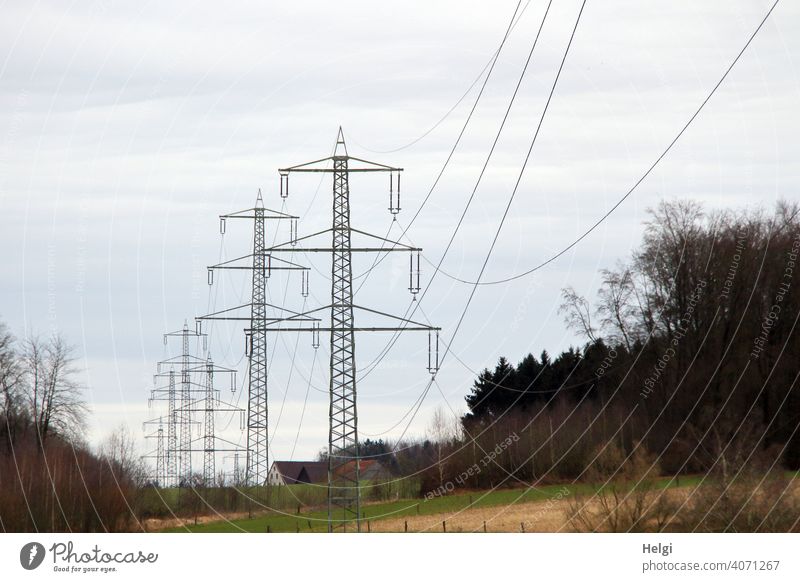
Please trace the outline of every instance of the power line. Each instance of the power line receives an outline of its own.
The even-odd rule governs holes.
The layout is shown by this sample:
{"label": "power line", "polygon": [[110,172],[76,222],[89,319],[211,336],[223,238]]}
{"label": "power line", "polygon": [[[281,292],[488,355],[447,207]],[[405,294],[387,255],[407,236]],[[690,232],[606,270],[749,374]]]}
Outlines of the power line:
{"label": "power line", "polygon": [[[357,140],[353,140],[360,148],[371,153],[394,153],[408,148],[414,145],[426,137],[431,133],[453,113],[456,109],[469,94],[489,68],[489,72],[480,91],[482,93],[492,69],[509,34],[516,27],[530,4],[530,0],[528,0],[516,19],[514,17],[518,14],[516,9],[511,23],[501,43],[499,48],[495,50],[493,54],[467,89],[449,110],[436,122],[428,129],[419,136],[404,145],[394,148],[385,150],[371,149],[360,144]],[[469,118],[474,110],[474,105],[467,121],[469,123]],[[520,3],[518,1],[517,10]]]}
{"label": "power line", "polygon": [[[587,231],[569,245],[548,259],[533,268],[512,277],[486,282],[465,280],[449,274],[441,268],[441,261],[435,266],[423,253],[422,258],[438,272],[451,279],[465,284],[480,285],[494,285],[512,281],[533,273],[561,257],[584,239],[604,221],[625,201],[666,155],[691,124],[724,81],[750,45],[779,2],[776,0],[767,12],[747,41],[705,99],[672,141],[651,166],[624,196],[599,220]],[[397,339],[397,335],[390,340],[385,349],[382,359]],[[403,235],[408,231],[413,223],[413,219],[404,230]],[[414,218],[418,216],[425,203],[424,201]],[[426,394],[431,386],[427,386],[423,393]]]}
{"label": "power line", "polygon": [[[506,109],[502,120],[470,196],[444,251],[441,256],[432,276],[421,295],[418,302],[412,302],[407,309],[404,317],[408,316],[410,309],[412,318],[431,286],[452,245],[472,202],[504,128],[523,80],[526,74],[553,1],[549,0],[526,60]],[[373,370],[382,361],[399,338],[399,334],[394,334],[382,351],[382,353],[371,365]],[[404,236],[410,226],[419,215],[444,170],[444,166],[437,179],[409,225],[400,236]],[[425,392],[430,389],[430,384],[426,387]],[[455,145],[450,154],[455,151]],[[513,16],[509,28],[514,20]]]}
{"label": "power line", "polygon": [[[511,196],[509,200],[500,223],[496,231],[493,241],[485,258],[478,277],[478,282],[482,277],[484,272],[494,250],[495,245],[503,226],[515,194],[530,157],[541,127],[545,117],[551,100],[555,90],[571,46],[587,0],[583,0],[568,43],[563,55],[560,65],[538,123],[537,128],[532,139],[521,170]],[[445,343],[445,349],[441,359],[441,364],[443,364],[451,350],[453,342],[460,329],[478,286],[474,284],[464,308],[452,334],[449,341]],[[432,384],[435,380],[435,374],[424,390],[422,398],[420,399],[416,409],[409,420],[408,424],[403,434],[404,434],[416,416]],[[450,245],[449,243],[439,263],[440,266],[448,249]],[[545,11],[545,16],[542,21],[539,31],[540,33],[547,15]],[[510,103],[506,113],[506,117],[514,100],[512,96],[512,102]],[[426,293],[433,281],[433,276],[426,288]],[[535,40],[528,60],[532,54],[536,44]],[[456,233],[462,222],[459,221],[456,231]],[[467,211],[466,207],[461,220]],[[420,303],[425,294],[423,292]],[[451,242],[455,236],[454,232]],[[517,86],[521,83],[522,77]],[[525,70],[523,68],[523,76]],[[502,131],[502,124],[500,129]],[[488,158],[486,163],[488,164]]]}
{"label": "power line", "polygon": [[[442,270],[442,274],[449,278],[458,282],[485,286],[506,283],[519,279],[539,270],[564,255],[582,241],[610,216],[636,189],[652,172],[678,141],[697,117],[719,88],[755,38],[777,5],[780,0],[776,0],[772,5],[742,48],[706,97],[673,139],[644,173],[634,184],[610,209],[587,230],[571,243],[558,252],[534,267],[518,274],[500,279],[483,282],[466,280],[449,274]],[[431,265],[430,261],[424,259]]]}

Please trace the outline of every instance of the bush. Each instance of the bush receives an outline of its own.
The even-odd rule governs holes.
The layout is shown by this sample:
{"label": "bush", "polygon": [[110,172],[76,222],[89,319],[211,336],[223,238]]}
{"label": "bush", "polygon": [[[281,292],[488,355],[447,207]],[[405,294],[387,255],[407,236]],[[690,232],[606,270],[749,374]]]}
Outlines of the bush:
{"label": "bush", "polygon": [[636,446],[627,457],[621,447],[612,442],[596,451],[595,458],[586,474],[586,479],[594,484],[594,492],[590,495],[578,495],[570,501],[567,517],[568,522],[573,530],[581,532],[631,532],[662,531],[673,517],[674,509],[668,501],[665,491],[656,487],[653,480],[658,474],[658,465],[642,446]]}

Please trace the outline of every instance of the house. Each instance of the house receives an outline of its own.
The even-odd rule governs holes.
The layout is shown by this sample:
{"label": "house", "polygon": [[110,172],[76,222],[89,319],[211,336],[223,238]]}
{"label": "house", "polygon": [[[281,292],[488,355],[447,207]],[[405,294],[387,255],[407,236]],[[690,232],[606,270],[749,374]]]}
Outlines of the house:
{"label": "house", "polygon": [[[389,476],[383,466],[377,461],[373,459],[361,459],[359,463],[359,482],[377,482],[386,480]],[[337,474],[352,479],[355,473],[355,462],[351,461],[337,469]]]}
{"label": "house", "polygon": [[327,461],[274,461],[267,476],[267,485],[315,484],[327,482],[327,477],[328,465]]}
{"label": "house", "polygon": [[[328,461],[274,461],[267,476],[267,485],[320,484],[327,483],[328,473]],[[376,482],[387,478],[386,471],[376,460],[368,459],[362,459],[359,464],[359,478],[361,482],[367,481]],[[355,463],[351,461],[337,469],[337,476],[352,476],[355,472]]]}

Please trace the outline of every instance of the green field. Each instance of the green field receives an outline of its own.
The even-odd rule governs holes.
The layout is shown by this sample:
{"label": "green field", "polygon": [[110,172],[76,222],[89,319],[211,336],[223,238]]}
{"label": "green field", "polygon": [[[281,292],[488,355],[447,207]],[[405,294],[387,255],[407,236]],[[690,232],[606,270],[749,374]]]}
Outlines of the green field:
{"label": "green field", "polygon": [[[442,513],[451,513],[466,509],[545,501],[553,498],[566,489],[571,496],[577,493],[589,493],[593,491],[593,486],[582,484],[580,485],[551,485],[530,489],[503,489],[490,491],[454,494],[430,499],[408,499],[391,502],[362,504],[363,529],[367,529],[367,522],[390,518],[419,515],[430,515]],[[164,530],[171,532],[224,533],[245,532],[327,532],[327,513],[323,510],[302,511],[298,514],[296,510],[289,512],[271,511],[267,513],[256,514],[250,519],[224,520]],[[668,479],[659,479],[657,485],[664,487],[696,485],[700,477],[681,477],[677,483]]]}

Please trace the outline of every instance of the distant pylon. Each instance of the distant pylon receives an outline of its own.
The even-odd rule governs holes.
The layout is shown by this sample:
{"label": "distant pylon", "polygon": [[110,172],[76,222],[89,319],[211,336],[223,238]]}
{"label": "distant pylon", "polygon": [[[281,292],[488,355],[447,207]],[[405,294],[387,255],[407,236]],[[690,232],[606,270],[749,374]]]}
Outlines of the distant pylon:
{"label": "distant pylon", "polygon": [[165,472],[165,479],[162,486],[166,487],[177,485],[177,428],[178,422],[176,406],[176,386],[174,369],[170,369],[169,373],[168,390],[168,411],[167,438]]}
{"label": "distant pylon", "polygon": [[[168,427],[167,451],[166,452],[170,467],[170,471],[174,470],[175,485],[182,486],[191,478],[192,464],[191,427],[193,422],[191,411],[194,400],[193,394],[199,392],[200,385],[192,380],[192,365],[205,360],[190,353],[190,338],[203,339],[203,352],[205,349],[206,335],[197,330],[190,330],[186,321],[181,330],[164,334],[164,343],[167,344],[170,337],[181,338],[181,351],[179,355],[158,363],[156,378],[167,376],[169,380],[169,385],[166,391],[157,387],[152,392],[151,399],[167,399],[169,423],[173,426]],[[174,369],[175,364],[179,364],[180,376],[180,388],[176,391],[176,381]],[[160,370],[163,365],[171,366],[169,372],[165,374]],[[171,472],[169,478],[173,479]]]}
{"label": "distant pylon", "polygon": [[[241,414],[243,412],[239,407],[221,400],[215,388],[215,374],[230,374],[231,382],[231,392],[235,391],[235,370],[215,365],[209,355],[205,363],[189,370],[194,373],[202,373],[204,378],[203,383],[203,398],[190,408],[190,412],[198,412],[203,414],[203,433],[200,438],[203,446],[192,447],[193,450],[201,450],[203,454],[203,486],[208,487],[214,486],[216,475],[216,454],[222,452],[232,452],[237,454],[242,449],[238,445],[220,437],[215,432],[215,415],[222,412],[232,413],[237,412]],[[239,428],[243,428],[242,421]]]}
{"label": "distant pylon", "polygon": [[163,426],[159,425],[157,432],[157,461],[156,474],[159,485],[163,486],[166,482],[166,468],[165,457],[164,434]]}

